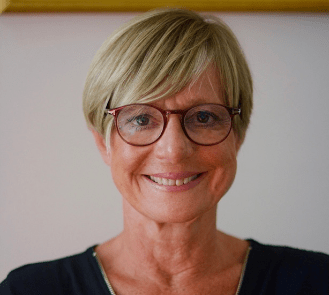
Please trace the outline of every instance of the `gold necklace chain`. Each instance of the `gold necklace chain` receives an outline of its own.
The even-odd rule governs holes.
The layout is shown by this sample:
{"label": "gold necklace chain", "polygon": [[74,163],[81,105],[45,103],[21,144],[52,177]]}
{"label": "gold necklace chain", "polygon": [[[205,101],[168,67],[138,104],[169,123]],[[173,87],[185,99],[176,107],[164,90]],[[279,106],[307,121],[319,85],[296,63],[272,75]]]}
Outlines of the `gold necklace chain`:
{"label": "gold necklace chain", "polygon": [[250,245],[249,245],[244,261],[240,277],[236,293],[234,294],[237,295],[238,295],[242,286],[242,284],[244,277],[245,273],[248,260],[250,252],[252,248]]}
{"label": "gold necklace chain", "polygon": [[[111,295],[116,295],[115,291],[114,291],[112,286],[109,280],[108,279],[102,264],[96,252],[93,249],[93,256],[95,257],[104,280],[106,284]],[[243,266],[238,285],[235,295],[238,295],[240,291],[245,273],[248,260],[250,252],[252,248],[250,245],[247,250],[246,256],[244,260]]]}
{"label": "gold necklace chain", "polygon": [[108,279],[104,269],[98,256],[96,252],[94,251],[93,250],[93,255],[96,259],[97,262],[100,269],[105,282],[111,295],[116,295],[116,294],[113,289],[111,284]]}

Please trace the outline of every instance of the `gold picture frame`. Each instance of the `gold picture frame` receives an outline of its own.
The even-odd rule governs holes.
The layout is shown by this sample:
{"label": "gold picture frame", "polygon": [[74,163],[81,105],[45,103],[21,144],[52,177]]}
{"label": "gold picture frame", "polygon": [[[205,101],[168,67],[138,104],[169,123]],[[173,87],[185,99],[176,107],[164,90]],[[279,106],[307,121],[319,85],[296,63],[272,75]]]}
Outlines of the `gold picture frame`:
{"label": "gold picture frame", "polygon": [[0,0],[0,12],[11,13],[35,13],[58,12],[126,12],[145,11],[159,7],[179,7],[186,8],[198,11],[221,11],[244,12],[281,12],[308,12],[327,13],[329,10],[329,0],[248,0],[170,0],[145,0],[141,1],[127,0],[120,1],[114,0],[95,0],[91,1],[83,0]]}

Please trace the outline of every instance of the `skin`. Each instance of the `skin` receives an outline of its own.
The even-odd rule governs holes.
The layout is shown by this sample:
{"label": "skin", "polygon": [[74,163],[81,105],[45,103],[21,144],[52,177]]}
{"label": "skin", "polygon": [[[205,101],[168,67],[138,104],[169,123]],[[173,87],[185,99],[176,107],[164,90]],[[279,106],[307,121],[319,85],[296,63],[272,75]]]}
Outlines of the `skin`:
{"label": "skin", "polygon": [[[237,165],[236,158],[241,143],[232,131],[224,142],[213,146],[202,146],[192,143],[184,134],[179,121],[179,115],[170,115],[168,125],[162,137],[151,145],[143,147],[132,146],[124,142],[114,129],[111,135],[110,150],[108,154],[103,138],[96,131],[92,131],[97,145],[105,162],[112,170],[113,179],[123,198],[124,230],[120,235],[96,247],[97,252],[107,275],[117,295],[124,294],[235,294],[249,242],[224,234],[216,229],[216,214],[217,204],[233,183]],[[225,103],[216,68],[210,66],[197,81],[173,96],[152,103],[163,109],[184,109],[203,103]],[[152,185],[144,176],[159,173],[184,171],[207,172],[201,182],[189,190],[180,192],[169,192]]]}

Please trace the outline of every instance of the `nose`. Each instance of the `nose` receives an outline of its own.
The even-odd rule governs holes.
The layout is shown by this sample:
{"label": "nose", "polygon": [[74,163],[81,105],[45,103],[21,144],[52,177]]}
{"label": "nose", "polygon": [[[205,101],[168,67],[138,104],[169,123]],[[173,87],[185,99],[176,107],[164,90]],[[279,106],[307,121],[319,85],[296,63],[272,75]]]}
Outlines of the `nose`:
{"label": "nose", "polygon": [[186,136],[182,128],[179,115],[175,114],[169,115],[167,126],[165,130],[161,137],[155,144],[155,151],[156,157],[167,162],[174,164],[179,163],[191,157],[196,147],[196,145],[189,140]]}

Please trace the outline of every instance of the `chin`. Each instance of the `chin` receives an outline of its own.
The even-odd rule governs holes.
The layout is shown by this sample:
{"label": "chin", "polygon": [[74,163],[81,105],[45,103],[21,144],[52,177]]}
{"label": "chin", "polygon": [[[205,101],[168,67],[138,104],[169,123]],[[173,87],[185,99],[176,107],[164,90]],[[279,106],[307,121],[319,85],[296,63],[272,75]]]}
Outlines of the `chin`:
{"label": "chin", "polygon": [[214,211],[216,215],[217,203],[206,206],[206,204],[198,204],[194,203],[192,204],[166,204],[156,205],[146,208],[144,206],[144,210],[137,209],[139,213],[143,215],[147,218],[152,220],[158,223],[185,223],[193,221],[200,218],[205,215],[210,211]]}

